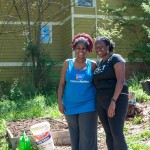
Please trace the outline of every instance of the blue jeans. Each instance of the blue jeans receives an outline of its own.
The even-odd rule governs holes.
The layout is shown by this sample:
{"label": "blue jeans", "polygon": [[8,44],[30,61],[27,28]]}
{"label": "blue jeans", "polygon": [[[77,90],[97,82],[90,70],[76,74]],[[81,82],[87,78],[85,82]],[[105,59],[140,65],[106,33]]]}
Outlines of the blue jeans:
{"label": "blue jeans", "polygon": [[108,117],[108,109],[112,96],[96,96],[96,109],[101,122],[103,127],[106,134],[106,142],[108,149],[109,150],[126,150],[128,149],[127,146],[124,136],[123,131],[124,123],[126,116],[128,104],[128,95],[126,95],[120,94],[119,98],[117,99],[115,112],[115,116],[112,118]]}
{"label": "blue jeans", "polygon": [[72,150],[97,150],[97,113],[95,112],[88,112],[79,114],[65,116],[68,123],[69,129],[71,140],[71,144]]}

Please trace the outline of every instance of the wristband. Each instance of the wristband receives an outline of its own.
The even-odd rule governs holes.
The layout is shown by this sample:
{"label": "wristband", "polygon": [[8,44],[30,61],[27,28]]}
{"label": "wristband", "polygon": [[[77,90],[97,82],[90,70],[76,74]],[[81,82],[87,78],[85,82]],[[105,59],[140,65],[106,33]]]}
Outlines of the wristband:
{"label": "wristband", "polygon": [[111,100],[112,101],[115,103],[116,103],[116,101],[113,97]]}

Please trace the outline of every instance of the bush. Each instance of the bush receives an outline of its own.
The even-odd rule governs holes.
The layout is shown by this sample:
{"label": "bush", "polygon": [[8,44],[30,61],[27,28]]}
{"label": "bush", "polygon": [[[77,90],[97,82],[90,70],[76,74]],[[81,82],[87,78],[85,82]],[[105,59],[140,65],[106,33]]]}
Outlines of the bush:
{"label": "bush", "polygon": [[129,90],[129,91],[133,91],[135,94],[137,103],[138,102],[145,102],[150,101],[150,96],[143,91],[142,86],[140,83],[140,81],[141,81],[148,78],[146,75],[142,74],[133,74],[131,78],[128,80]]}

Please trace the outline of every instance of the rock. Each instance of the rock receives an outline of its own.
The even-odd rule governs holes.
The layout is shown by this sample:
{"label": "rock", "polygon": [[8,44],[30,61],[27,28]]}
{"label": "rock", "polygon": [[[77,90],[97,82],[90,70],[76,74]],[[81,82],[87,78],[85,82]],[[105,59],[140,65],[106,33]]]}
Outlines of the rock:
{"label": "rock", "polygon": [[144,92],[145,91],[149,96],[150,94],[150,78],[149,80],[145,80],[140,82],[142,86]]}

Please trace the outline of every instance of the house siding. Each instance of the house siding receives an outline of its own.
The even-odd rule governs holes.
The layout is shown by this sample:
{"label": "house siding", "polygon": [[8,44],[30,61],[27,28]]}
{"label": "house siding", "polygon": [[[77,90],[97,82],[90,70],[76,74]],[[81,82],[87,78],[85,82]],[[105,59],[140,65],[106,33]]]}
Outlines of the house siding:
{"label": "house siding", "polygon": [[0,81],[10,81],[11,82],[14,78],[18,78],[22,77],[23,73],[23,67],[0,67]]}
{"label": "house siding", "polygon": [[[68,58],[72,58],[72,54],[71,41],[73,36],[75,36],[71,34],[85,33],[89,33],[95,39],[96,27],[100,27],[104,22],[103,18],[106,14],[101,12],[102,4],[100,0],[96,0],[96,7],[78,7],[72,3],[76,1],[64,0],[57,0],[43,13],[43,22],[49,22],[50,25],[52,25],[52,43],[46,44],[42,44],[42,48],[49,60],[53,61],[62,62]],[[2,32],[0,35],[0,63],[15,62],[24,62],[25,56],[25,51],[24,49],[26,40],[21,22],[20,21],[17,16],[16,11],[12,6],[13,4],[8,0],[1,0],[1,7],[0,22],[1,20],[0,28]],[[124,30],[122,39],[113,39],[116,45],[115,53],[119,53],[125,58],[127,58],[129,53],[133,50],[133,43],[136,43],[137,39],[144,36],[143,32],[139,25],[142,24],[142,21],[137,19],[131,22],[134,24],[125,30]],[[10,78],[19,77],[22,72],[23,67],[18,66],[14,66],[10,67],[5,65],[0,67],[0,80],[2,80]],[[135,15],[141,16],[143,12],[141,9],[131,5],[126,12],[123,13],[123,15],[129,17]],[[122,6],[127,1],[123,0],[108,0],[107,3],[109,3],[109,8],[118,8]],[[19,0],[20,12],[22,23],[26,23],[27,14],[23,12],[25,12],[25,6],[20,5],[22,1]],[[37,12],[30,9],[31,13],[30,14],[32,24],[37,21]],[[95,51],[87,55],[88,58],[96,59],[97,57]],[[138,28],[138,38],[134,33],[134,29]],[[71,15],[71,7],[73,7],[74,12],[72,17]],[[13,17],[6,17],[8,14]],[[12,25],[10,21],[15,21]],[[34,36],[35,32],[33,30],[33,36]],[[27,60],[31,62],[31,59]],[[96,25],[96,20],[98,21]],[[36,39],[33,37],[34,40]],[[17,22],[17,24],[14,23]],[[71,31],[74,30],[74,32]]]}
{"label": "house siding", "polygon": [[[0,47],[0,61],[3,62],[11,62],[15,61],[13,62],[23,61],[24,59],[24,49],[23,51],[24,46],[25,38],[22,34],[23,34],[21,26],[17,25],[7,25],[7,27],[6,25],[4,29],[3,26],[1,29],[5,32],[7,33],[5,34],[1,34],[0,37],[0,42],[1,40]],[[12,34],[11,31],[14,31]]]}
{"label": "house siding", "polygon": [[[94,34],[96,30],[95,21],[94,17],[93,19],[83,18],[75,18],[75,34],[82,33],[86,33],[90,34],[94,39]],[[96,58],[96,54],[94,50],[92,53],[88,54],[87,55],[88,58],[94,58],[95,59]]]}
{"label": "house siding", "polygon": [[63,44],[61,48],[62,55],[60,56],[62,56],[61,61],[62,61],[68,58],[72,58],[72,49],[71,44],[72,38],[71,40],[72,34],[72,30],[71,21],[71,17],[69,20],[62,25],[62,39],[61,39]]}
{"label": "house siding", "polygon": [[74,9],[74,13],[77,14],[83,14],[94,15],[95,13],[95,7],[75,7]]}

